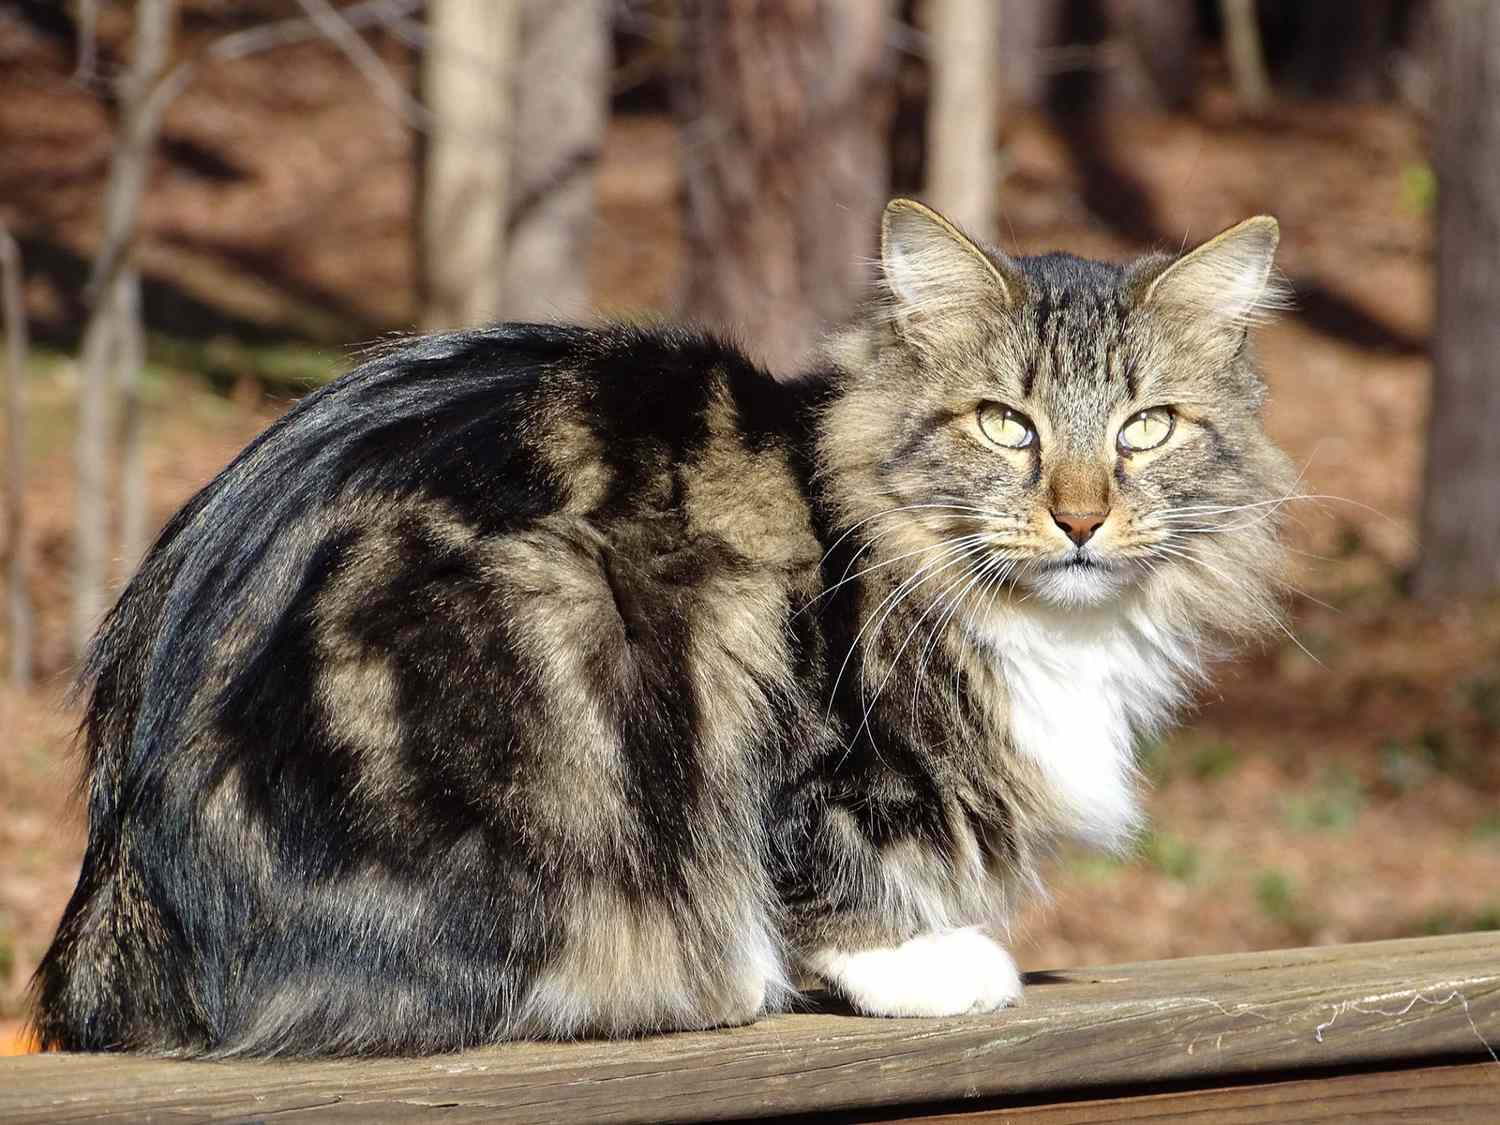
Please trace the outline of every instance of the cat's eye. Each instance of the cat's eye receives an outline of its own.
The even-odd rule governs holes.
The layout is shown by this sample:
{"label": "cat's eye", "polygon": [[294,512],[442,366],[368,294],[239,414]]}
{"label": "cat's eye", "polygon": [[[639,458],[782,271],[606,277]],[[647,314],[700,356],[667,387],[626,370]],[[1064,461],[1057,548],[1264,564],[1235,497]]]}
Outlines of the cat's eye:
{"label": "cat's eye", "polygon": [[988,440],[1001,447],[1015,449],[1027,448],[1035,441],[1036,435],[1033,425],[1023,414],[999,403],[984,402],[976,410],[976,419],[980,430]]}
{"label": "cat's eye", "polygon": [[1153,449],[1163,444],[1171,435],[1175,427],[1175,414],[1169,407],[1153,407],[1135,414],[1121,427],[1117,439],[1117,444],[1122,452],[1131,453]]}

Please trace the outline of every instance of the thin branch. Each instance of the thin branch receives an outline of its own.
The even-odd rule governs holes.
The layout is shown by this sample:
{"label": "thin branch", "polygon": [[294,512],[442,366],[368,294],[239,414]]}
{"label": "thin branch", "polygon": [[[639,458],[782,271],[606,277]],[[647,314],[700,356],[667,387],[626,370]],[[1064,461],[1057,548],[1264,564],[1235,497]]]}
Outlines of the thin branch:
{"label": "thin branch", "polygon": [[386,104],[410,127],[424,131],[431,126],[431,113],[413,97],[347,19],[326,0],[299,0],[299,5],[316,27],[341,50]]}
{"label": "thin branch", "polygon": [[[209,45],[204,52],[205,56],[220,60],[240,58],[274,48],[310,41],[322,37],[326,34],[311,18],[297,17],[226,34]],[[422,0],[364,0],[339,10],[336,14],[352,31],[371,27],[388,27],[405,20],[421,9]]]}
{"label": "thin branch", "polygon": [[118,509],[120,517],[118,558],[124,580],[131,576],[145,553],[149,531],[149,508],[144,463],[144,418],[142,396],[145,360],[144,328],[140,305],[140,276],[134,266],[123,270],[118,289],[115,338],[115,372],[120,402],[120,460]]}
{"label": "thin branch", "polygon": [[78,0],[77,45],[77,64],[73,77],[74,81],[86,86],[92,85],[97,78],[98,60],[98,45],[97,32],[99,0]]}
{"label": "thin branch", "polygon": [[1265,61],[1261,35],[1254,0],[1220,0],[1220,13],[1234,90],[1242,109],[1251,114],[1263,114],[1272,102],[1272,92]]}
{"label": "thin branch", "polygon": [[[185,87],[197,67],[205,60],[227,61],[293,43],[334,35],[310,13],[307,19],[291,19],[226,34],[190,58],[143,79],[140,74],[132,74],[130,81],[144,81],[147,92],[136,107],[134,129],[155,136],[165,109]],[[341,13],[330,8],[334,22],[366,51],[383,80],[393,85],[404,101],[411,103],[416,117],[425,121],[429,116],[424,107],[412,100],[355,31],[355,27],[378,26],[401,20],[420,7],[420,0],[366,0]],[[120,267],[127,241],[118,236],[118,225],[126,214],[135,215],[142,183],[129,180],[121,184],[117,207],[107,204],[105,244],[93,268],[85,295],[93,299],[108,285]],[[342,41],[334,41],[358,67],[360,63]],[[129,143],[132,124],[127,122],[122,132],[124,143]],[[322,3],[326,9],[326,0],[307,0],[308,4]]]}
{"label": "thin branch", "polygon": [[124,107],[113,154],[105,201],[105,228],[102,248],[93,266],[85,295],[90,302],[99,301],[113,282],[134,238],[140,203],[150,165],[149,158],[165,107],[187,79],[187,64],[169,68],[171,4],[142,3],[137,10],[136,56],[130,71],[121,82]]}
{"label": "thin branch", "polygon": [[110,371],[130,329],[121,326],[132,310],[122,284],[128,279],[141,202],[162,115],[178,81],[186,81],[183,67],[170,67],[171,42],[175,19],[174,0],[142,0],[136,6],[132,64],[121,84],[122,108],[106,189],[103,241],[87,290],[92,307],[83,334],[75,457],[77,476],[73,573],[73,640],[75,652],[82,653],[107,604],[105,594],[109,570],[109,490],[113,401]]}

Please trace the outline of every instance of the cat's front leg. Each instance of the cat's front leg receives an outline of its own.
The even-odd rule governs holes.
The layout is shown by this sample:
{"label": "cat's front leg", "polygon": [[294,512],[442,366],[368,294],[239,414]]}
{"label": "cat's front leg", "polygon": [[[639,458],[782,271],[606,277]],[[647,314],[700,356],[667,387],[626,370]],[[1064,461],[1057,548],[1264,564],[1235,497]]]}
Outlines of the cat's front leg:
{"label": "cat's front leg", "polygon": [[935,1017],[994,1011],[1019,1002],[1022,994],[1021,976],[1011,955],[977,926],[922,934],[893,947],[846,950],[831,946],[818,949],[804,959],[807,967],[863,1014],[894,1017]]}

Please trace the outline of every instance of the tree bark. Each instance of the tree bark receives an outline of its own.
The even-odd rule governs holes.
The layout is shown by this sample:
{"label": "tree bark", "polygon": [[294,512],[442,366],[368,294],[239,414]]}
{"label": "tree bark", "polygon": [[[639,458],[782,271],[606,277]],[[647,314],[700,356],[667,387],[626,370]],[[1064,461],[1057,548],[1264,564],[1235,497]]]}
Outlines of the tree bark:
{"label": "tree bark", "polygon": [[1189,0],[1109,0],[1111,20],[1126,50],[1125,65],[1119,75],[1122,96],[1128,101],[1168,109],[1180,108],[1189,104],[1196,93],[1198,77],[1198,33],[1196,4]]}
{"label": "tree bark", "polygon": [[931,0],[927,8],[931,86],[928,108],[928,184],[926,194],[932,204],[978,239],[993,243],[997,238],[997,136],[1001,96],[1001,68],[999,64],[1001,6],[993,0]]}
{"label": "tree bark", "polygon": [[1043,63],[1044,53],[1056,38],[1059,12],[1055,0],[992,0],[999,9],[1000,43],[1000,80],[1003,84],[1002,103],[1008,107],[1035,107],[1042,104],[1048,83],[1047,67]]}
{"label": "tree bark", "polygon": [[25,391],[28,349],[27,326],[22,287],[22,269],[18,246],[9,232],[0,227],[0,308],[6,341],[6,424],[5,567],[7,578],[7,623],[9,638],[9,681],[18,690],[30,686],[33,676],[34,621],[30,592],[31,541],[26,509],[26,435],[27,405]]}
{"label": "tree bark", "polygon": [[141,199],[170,85],[166,80],[175,14],[174,0],[140,0],[136,7],[132,62],[121,83],[121,111],[106,190],[104,236],[89,285],[92,308],[83,333],[78,424],[75,452],[77,483],[73,574],[73,647],[81,654],[104,612],[109,574],[109,472],[112,437],[111,366],[139,324],[129,324],[131,262]]}
{"label": "tree bark", "polygon": [[511,0],[429,0],[427,7],[430,40],[423,54],[420,81],[430,124],[421,160],[418,265],[422,295],[421,324],[428,330],[485,324],[500,318],[505,280],[506,242],[516,46],[519,32],[519,5]]}
{"label": "tree bark", "polygon": [[145,337],[141,309],[139,273],[133,266],[123,271],[118,296],[116,354],[115,365],[121,411],[119,490],[118,510],[120,514],[119,547],[120,578],[127,581],[146,552],[150,531],[149,508],[144,462],[144,413],[142,395],[145,360]]}
{"label": "tree bark", "polygon": [[1272,98],[1265,60],[1255,0],[1220,0],[1220,12],[1226,53],[1237,101],[1244,112],[1253,115],[1263,114],[1270,106]]}
{"label": "tree bark", "polygon": [[681,311],[692,320],[735,333],[773,369],[786,370],[804,360],[823,327],[848,316],[863,291],[888,181],[886,74],[889,3],[884,0],[697,0],[687,5],[686,48],[673,95],[682,128],[685,190],[685,258],[681,280]]}
{"label": "tree bark", "polygon": [[607,12],[603,0],[526,0],[522,8],[521,53],[517,70],[514,143],[511,152],[510,210],[503,301],[504,316],[517,320],[568,320],[583,317],[589,310],[588,259],[595,218],[594,183],[609,107],[610,45]]}
{"label": "tree bark", "polygon": [[1494,363],[1500,352],[1500,260],[1493,249],[1500,244],[1500,5],[1462,0],[1448,0],[1441,12],[1443,103],[1437,118],[1436,159],[1439,182],[1437,226],[1437,303],[1432,404],[1429,420],[1416,592],[1427,599],[1500,591],[1500,376]]}

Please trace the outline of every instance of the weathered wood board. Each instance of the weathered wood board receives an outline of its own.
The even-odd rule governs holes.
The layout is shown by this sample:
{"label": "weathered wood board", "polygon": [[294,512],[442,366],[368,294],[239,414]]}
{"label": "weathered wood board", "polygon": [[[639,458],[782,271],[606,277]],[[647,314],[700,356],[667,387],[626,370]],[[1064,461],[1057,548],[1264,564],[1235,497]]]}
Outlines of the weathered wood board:
{"label": "weathered wood board", "polygon": [[1062,1104],[941,1114],[888,1120],[887,1125],[919,1122],[923,1125],[1101,1125],[1128,1122],[1157,1123],[1203,1122],[1207,1125],[1368,1125],[1494,1125],[1500,1117],[1500,1069],[1489,1059],[1482,1063],[1357,1074],[1076,1102]]}
{"label": "weathered wood board", "polygon": [[1003,1100],[1075,1099],[1163,1082],[1216,1087],[1236,1078],[1348,1067],[1379,1068],[1461,1059],[1490,1063],[1495,1077],[1495,1121],[1500,1114],[1500,932],[1135,964],[1031,976],[1025,1006],[990,1016],[932,1020],[872,1020],[829,1011],[776,1017],[746,1028],[612,1043],[517,1044],[434,1058],[362,1061],[189,1063],[116,1056],[49,1055],[0,1060],[0,1122],[260,1120],[411,1121],[663,1122],[765,1117],[824,1112],[876,1112],[977,1099],[992,1107]]}

